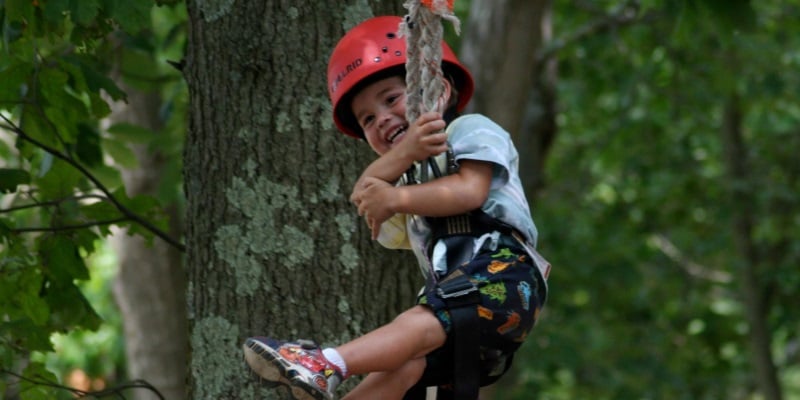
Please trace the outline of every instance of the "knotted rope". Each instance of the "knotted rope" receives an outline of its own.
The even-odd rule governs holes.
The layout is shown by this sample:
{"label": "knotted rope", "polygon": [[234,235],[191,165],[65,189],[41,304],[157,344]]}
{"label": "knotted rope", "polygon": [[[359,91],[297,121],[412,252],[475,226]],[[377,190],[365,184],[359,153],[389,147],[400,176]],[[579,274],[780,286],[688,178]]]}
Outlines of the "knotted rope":
{"label": "knotted rope", "polygon": [[[429,111],[444,112],[445,105],[442,98],[444,76],[441,68],[442,54],[443,27],[440,18],[452,22],[456,33],[460,33],[460,22],[453,12],[453,6],[454,0],[407,0],[403,6],[409,11],[399,28],[400,35],[405,37],[407,46],[406,55],[406,118],[410,123],[414,121],[423,113]],[[422,172],[425,180],[427,173],[427,163],[423,163]]]}

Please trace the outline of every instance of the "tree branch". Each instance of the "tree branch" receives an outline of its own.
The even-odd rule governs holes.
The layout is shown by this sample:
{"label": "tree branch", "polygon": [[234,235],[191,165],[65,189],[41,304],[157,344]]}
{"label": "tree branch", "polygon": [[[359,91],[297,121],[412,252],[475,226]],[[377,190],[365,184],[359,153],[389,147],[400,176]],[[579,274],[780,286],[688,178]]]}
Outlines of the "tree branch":
{"label": "tree branch", "polygon": [[537,62],[541,63],[545,62],[567,46],[584,38],[605,31],[615,28],[632,24],[636,22],[648,21],[654,17],[656,13],[649,13],[643,16],[639,15],[640,0],[632,0],[622,5],[615,11],[591,22],[566,35],[565,37],[553,40],[541,49],[537,56]]}
{"label": "tree branch", "polygon": [[688,274],[695,277],[705,279],[717,283],[729,283],[733,280],[730,274],[722,271],[713,270],[696,263],[690,259],[676,246],[665,236],[661,234],[655,234],[652,238],[654,244],[660,251],[679,266],[683,268]]}
{"label": "tree branch", "polygon": [[44,386],[67,391],[79,398],[89,397],[98,398],[114,396],[124,399],[126,398],[121,392],[129,389],[136,389],[140,388],[149,390],[157,396],[160,400],[165,400],[162,394],[148,382],[143,380],[136,380],[106,389],[97,391],[87,391],[62,385],[40,377],[34,378],[30,378],[4,369],[0,369],[0,373],[6,374],[16,378],[21,381],[24,381],[39,386]]}
{"label": "tree branch", "polygon": [[13,132],[23,139],[33,144],[49,153],[55,157],[64,161],[76,169],[94,184],[96,188],[102,192],[106,197],[128,220],[132,220],[182,252],[185,252],[185,246],[177,240],[128,208],[116,199],[110,191],[89,171],[83,166],[67,155],[31,137],[5,116],[0,113],[0,116],[8,125],[9,130]]}
{"label": "tree branch", "polygon": [[92,199],[90,198],[98,199],[102,201],[107,201],[108,199],[103,196],[90,194],[88,195],[83,195],[64,198],[55,200],[40,202],[36,202],[29,204],[20,205],[7,208],[3,209],[0,209],[0,214],[6,213],[10,213],[18,211],[32,208],[53,206],[57,206],[61,203],[68,200],[75,200]]}
{"label": "tree branch", "polygon": [[102,221],[96,221],[80,224],[49,227],[36,227],[14,228],[9,230],[15,233],[46,232],[57,232],[74,230],[94,227],[96,226],[111,225],[126,221],[130,221],[130,218],[124,217]]}

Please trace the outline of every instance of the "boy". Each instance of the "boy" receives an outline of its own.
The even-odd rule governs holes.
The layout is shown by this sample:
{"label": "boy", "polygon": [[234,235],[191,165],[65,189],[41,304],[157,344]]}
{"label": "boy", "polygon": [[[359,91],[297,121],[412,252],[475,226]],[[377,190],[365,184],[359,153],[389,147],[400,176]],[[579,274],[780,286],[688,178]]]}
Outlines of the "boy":
{"label": "boy", "polygon": [[[416,121],[406,121],[405,40],[396,36],[400,17],[377,17],[365,21],[347,33],[333,51],[328,68],[328,80],[335,124],[344,134],[365,140],[380,157],[368,166],[355,185],[350,198],[372,231],[372,237],[388,248],[412,249],[428,281],[417,305],[399,315],[394,321],[336,348],[321,349],[309,341],[285,342],[263,337],[248,338],[243,346],[247,364],[267,382],[288,384],[295,399],[333,399],[336,386],[350,375],[369,374],[345,399],[420,399],[425,386],[437,386],[460,399],[477,397],[477,386],[493,383],[508,369],[514,352],[526,338],[546,298],[545,265],[533,248],[537,233],[518,177],[517,154],[507,132],[483,116],[471,115],[455,118],[455,113],[463,109],[474,91],[471,76],[443,41],[443,71],[447,76],[440,104],[447,110],[423,113]],[[449,174],[421,183],[418,161],[432,157],[437,160],[432,172],[447,170]]]}

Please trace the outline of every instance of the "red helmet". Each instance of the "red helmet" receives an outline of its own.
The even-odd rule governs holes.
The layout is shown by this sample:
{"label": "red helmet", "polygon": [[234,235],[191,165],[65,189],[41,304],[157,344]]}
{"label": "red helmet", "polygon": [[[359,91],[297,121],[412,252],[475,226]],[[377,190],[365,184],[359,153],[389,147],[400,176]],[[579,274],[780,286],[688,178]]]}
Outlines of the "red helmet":
{"label": "red helmet", "polygon": [[[352,94],[365,85],[385,76],[403,73],[406,60],[406,41],[397,34],[402,18],[397,16],[383,16],[369,19],[354,27],[344,35],[332,52],[328,65],[327,74],[328,90],[333,110],[333,119],[340,131],[355,138],[363,138],[363,133],[352,114],[350,102]],[[459,95],[457,111],[463,110],[473,94],[474,84],[470,73],[459,61],[450,47],[442,40],[442,67],[444,74],[452,77]]]}

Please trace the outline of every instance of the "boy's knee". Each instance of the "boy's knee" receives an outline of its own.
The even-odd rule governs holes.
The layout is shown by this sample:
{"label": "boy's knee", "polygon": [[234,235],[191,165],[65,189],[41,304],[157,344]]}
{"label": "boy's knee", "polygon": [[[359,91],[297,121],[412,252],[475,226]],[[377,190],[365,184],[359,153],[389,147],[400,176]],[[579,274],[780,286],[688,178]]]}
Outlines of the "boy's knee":
{"label": "boy's knee", "polygon": [[418,305],[406,310],[394,318],[396,321],[410,320],[419,323],[428,319],[435,319],[435,317],[430,309],[424,306]]}

